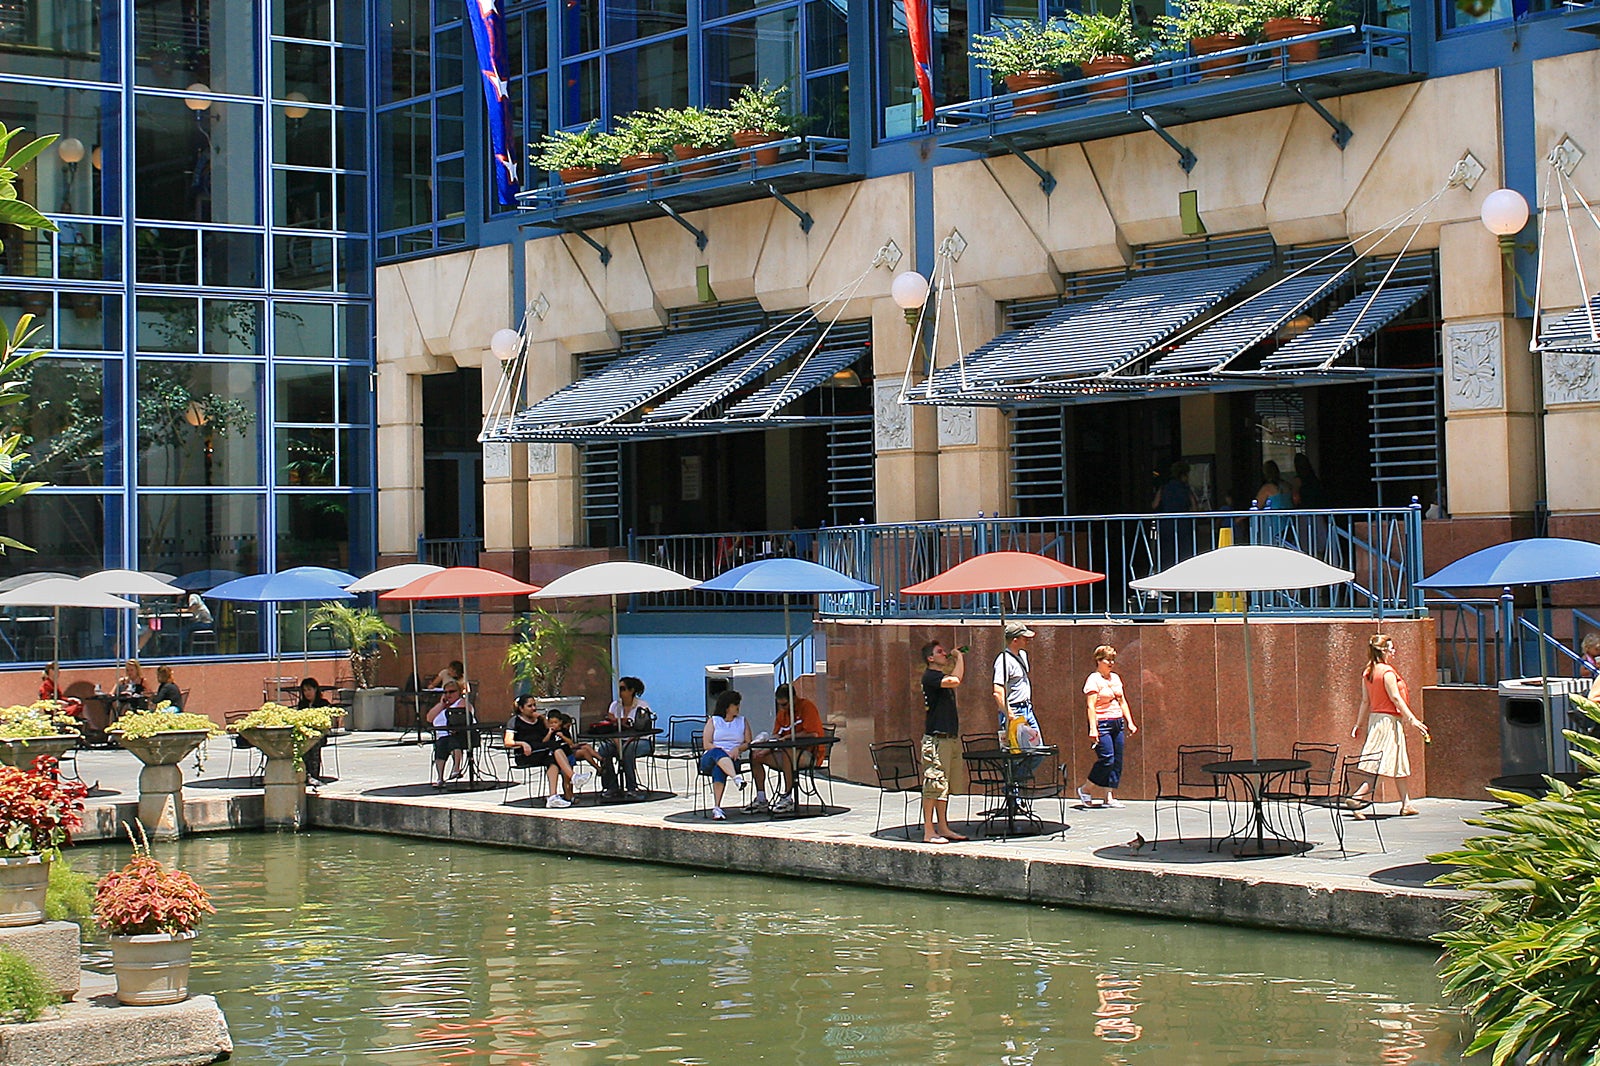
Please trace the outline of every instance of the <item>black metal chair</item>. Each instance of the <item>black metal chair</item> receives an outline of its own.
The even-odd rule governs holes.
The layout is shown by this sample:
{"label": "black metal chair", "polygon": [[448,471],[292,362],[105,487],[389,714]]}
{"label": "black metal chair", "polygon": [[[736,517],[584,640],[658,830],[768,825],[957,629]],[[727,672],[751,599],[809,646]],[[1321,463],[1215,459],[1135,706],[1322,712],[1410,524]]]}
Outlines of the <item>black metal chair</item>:
{"label": "black metal chair", "polygon": [[[712,778],[709,772],[700,769],[699,762],[704,753],[703,742],[703,732],[698,732],[692,735],[693,762],[691,766],[695,777],[695,803],[693,810],[701,813],[706,817],[710,817],[712,806]],[[742,775],[747,775],[749,771],[748,752],[734,760],[736,771]],[[735,790],[735,795],[741,794]],[[740,805],[745,801],[741,800]]]}
{"label": "black metal chair", "polygon": [[[974,795],[985,796],[983,789],[992,783],[985,778],[981,780],[977,764],[963,758],[968,777],[966,821],[972,821],[972,802]],[[973,751],[995,748],[999,746],[998,731],[960,734],[960,742],[963,755]]]}
{"label": "black metal chair", "polygon": [[[1234,752],[1231,744],[1209,745],[1181,745],[1178,749],[1176,770],[1158,771],[1154,811],[1155,822],[1151,844],[1153,850],[1159,846],[1161,809],[1164,803],[1171,807],[1178,840],[1183,841],[1180,812],[1183,806],[1201,807],[1206,811],[1208,820],[1208,850],[1214,849],[1216,842],[1212,810],[1217,803],[1228,804],[1226,779],[1203,771],[1203,765],[1231,760]],[[1231,829],[1232,819],[1230,807],[1229,820]]]}
{"label": "black metal chair", "polygon": [[[264,778],[265,760],[264,754],[252,746],[240,734],[232,734],[229,749],[229,761],[225,776],[231,780],[233,757],[240,751],[250,752],[248,756],[250,771],[247,779],[254,783]],[[224,726],[234,724],[253,713],[249,710],[236,710],[224,713]]]}
{"label": "black metal chair", "polygon": [[1273,787],[1264,790],[1261,797],[1263,802],[1292,805],[1299,820],[1301,839],[1305,837],[1304,805],[1307,800],[1328,798],[1333,792],[1338,774],[1338,744],[1312,742],[1296,742],[1292,749],[1291,758],[1311,764],[1305,769],[1291,772],[1287,777],[1274,780]]}
{"label": "black metal chair", "polygon": [[1066,778],[1067,768],[1061,762],[1058,749],[1050,749],[1040,753],[1038,760],[1030,765],[1024,764],[1024,772],[1012,783],[1018,802],[1023,804],[1027,818],[1032,824],[1042,827],[1042,821],[1034,811],[1034,805],[1041,800],[1054,799],[1058,800],[1058,835],[1065,833],[1065,807],[1069,784]]}
{"label": "black metal chair", "polygon": [[649,759],[664,762],[668,790],[671,791],[671,768],[674,762],[683,762],[685,766],[685,791],[689,790],[703,737],[705,716],[676,715],[669,717],[665,732],[657,739]]}
{"label": "black metal chair", "polygon": [[[1375,791],[1370,790],[1357,799],[1353,792],[1370,778],[1372,774],[1361,767],[1362,755],[1347,755],[1341,762],[1338,791],[1331,789],[1324,795],[1307,797],[1299,802],[1304,806],[1320,807],[1328,809],[1341,855],[1346,857],[1344,815],[1369,811],[1374,805]],[[1373,826],[1380,851],[1386,853],[1386,848],[1382,840],[1378,819],[1369,817],[1364,820]]]}
{"label": "black metal chair", "polygon": [[[833,805],[832,777],[829,768],[831,753],[835,745],[829,744],[816,749],[803,749],[794,753],[796,764],[795,788],[799,795],[812,797],[825,808]],[[826,723],[823,727],[824,737],[837,739],[837,725]],[[823,800],[818,782],[819,771],[824,775],[821,779],[828,784],[828,799]]]}
{"label": "black metal chair", "polygon": [[[874,833],[880,830],[884,795],[900,792],[903,798],[903,815],[917,800],[922,785],[917,748],[913,741],[908,739],[871,744],[869,750],[880,789]],[[909,820],[905,826],[905,838],[910,841],[912,824]]]}

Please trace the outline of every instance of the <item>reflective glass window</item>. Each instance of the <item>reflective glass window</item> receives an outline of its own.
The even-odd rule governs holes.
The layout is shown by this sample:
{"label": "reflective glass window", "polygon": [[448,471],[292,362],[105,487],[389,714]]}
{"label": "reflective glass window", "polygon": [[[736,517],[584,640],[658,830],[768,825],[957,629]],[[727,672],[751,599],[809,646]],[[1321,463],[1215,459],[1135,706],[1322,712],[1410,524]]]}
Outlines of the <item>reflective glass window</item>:
{"label": "reflective glass window", "polygon": [[[352,558],[350,546],[370,544],[371,498],[368,494],[336,493],[304,493],[284,492],[276,495],[279,557],[294,558],[298,565],[318,565],[344,569],[355,567],[357,573],[368,568],[368,560]],[[303,635],[291,635],[286,627],[283,636],[297,648]],[[293,623],[300,626],[301,620],[296,616]]]}
{"label": "reflective glass window", "polygon": [[[262,495],[251,493],[151,493],[137,496],[139,567],[182,575],[202,570],[225,570],[244,575],[262,572],[266,562],[262,547]],[[233,609],[241,613],[255,609],[256,604],[242,604]],[[219,623],[226,624],[226,615],[219,616],[216,607],[212,610]]]}
{"label": "reflective glass window", "polygon": [[430,109],[425,106],[411,106],[381,113],[378,125],[380,161],[379,172],[383,185],[380,197],[379,228],[387,230],[404,228],[432,221],[431,173],[433,157]]}
{"label": "reflective glass window", "polygon": [[328,110],[291,106],[273,106],[273,163],[301,167],[331,167],[334,158],[333,133],[336,112]]}
{"label": "reflective glass window", "polygon": [[[273,307],[275,330],[275,354],[282,356],[297,356],[326,358],[335,355],[335,306],[331,304],[278,302]],[[292,375],[297,368],[292,364],[280,364],[278,371],[280,375],[287,368]],[[281,408],[285,398],[281,390],[277,396],[280,407],[279,418],[284,418]],[[297,417],[288,421],[301,421]]]}
{"label": "reflective glass window", "polygon": [[137,403],[138,479],[143,486],[219,486],[260,484],[260,404],[262,365],[253,363],[211,361],[141,360],[137,370]]}
{"label": "reflective glass window", "polygon": [[333,103],[333,50],[326,46],[296,42],[274,41],[272,45],[272,69],[271,92],[274,99],[298,102]]}
{"label": "reflective glass window", "polygon": [[688,104],[688,41],[684,35],[609,54],[611,111],[616,114],[625,114],[637,110],[648,110],[660,107],[680,107]]}
{"label": "reflective glass window", "polygon": [[721,107],[742,86],[766,83],[771,87],[788,87],[786,102],[791,109],[799,108],[798,94],[801,65],[801,37],[798,31],[799,9],[789,6],[753,18],[717,27],[707,35],[709,97]]}
{"label": "reflective glass window", "polygon": [[274,368],[276,407],[275,420],[280,423],[297,423],[330,424],[336,421],[335,402],[335,366],[331,364],[315,365],[307,364],[279,363]]}
{"label": "reflective glass window", "polygon": [[194,285],[199,284],[199,235],[195,230],[146,227],[140,227],[135,234],[135,274],[145,284]]}
{"label": "reflective glass window", "polygon": [[[46,570],[82,575],[120,564],[120,501],[115,497],[92,493],[62,493],[40,490],[29,494],[0,510],[0,532],[34,548],[33,552],[9,552],[0,559],[0,573],[8,575]],[[20,626],[23,635],[40,640],[35,658],[49,659],[47,623]],[[25,609],[4,612],[0,625],[8,626],[40,613]],[[63,634],[71,632],[67,611],[62,612]],[[22,659],[31,657],[21,647]],[[48,609],[42,613],[48,621]],[[83,612],[103,615],[107,612]],[[20,630],[8,629],[14,635]]]}
{"label": "reflective glass window", "polygon": [[135,116],[135,161],[138,171],[136,212],[144,218],[259,225],[258,160],[260,108],[244,103],[194,98],[140,97]]}
{"label": "reflective glass window", "polygon": [[684,29],[687,25],[687,0],[639,0],[639,2],[606,5],[607,17],[606,36],[609,44],[616,44]]}
{"label": "reflective glass window", "polygon": [[202,348],[205,354],[237,355],[258,355],[263,351],[262,325],[265,306],[258,300],[207,299],[202,302],[203,324]]}
{"label": "reflective glass window", "polygon": [[334,286],[334,240],[330,238],[283,234],[274,235],[274,282],[276,288],[303,290],[331,290]]}
{"label": "reflective glass window", "polygon": [[24,314],[33,315],[28,344],[35,348],[49,348],[55,344],[55,292],[48,288],[0,287],[0,324],[14,325]]}
{"label": "reflective glass window", "polygon": [[60,292],[57,336],[52,347],[57,349],[119,352],[122,347],[122,295],[99,292],[66,292]]}
{"label": "reflective glass window", "polygon": [[134,9],[135,79],[139,85],[182,89],[195,84],[207,85],[211,91],[247,95],[256,93],[258,24],[255,4],[246,0],[139,0]]}
{"label": "reflective glass window", "polygon": [[219,287],[240,288],[261,288],[264,271],[264,240],[259,233],[223,231],[209,231],[201,233],[202,270],[202,284]]}
{"label": "reflective glass window", "polygon": [[386,101],[396,101],[424,95],[430,90],[430,73],[429,52],[431,44],[430,8],[428,0],[390,0],[390,14],[387,31],[379,40],[387,75],[378,79]]}
{"label": "reflective glass window", "polygon": [[270,0],[271,18],[271,32],[276,35],[317,40],[331,40],[333,36],[333,0]]}
{"label": "reflective glass window", "polygon": [[[0,91],[0,120],[10,129],[24,130],[11,141],[11,152],[37,137],[54,134],[59,139],[22,168],[16,182],[18,195],[51,216],[66,214],[109,216],[120,213],[116,176],[120,159],[120,111],[117,94],[74,88],[8,83]],[[9,56],[0,50],[0,70],[10,71]]]}
{"label": "reflective glass window", "polygon": [[0,69],[13,74],[78,81],[119,81],[117,36],[102,34],[102,2],[63,3],[46,0],[14,0],[0,6],[0,52],[4,57]]}
{"label": "reflective glass window", "polygon": [[136,342],[140,352],[170,353],[199,353],[199,301],[193,298],[161,296],[139,296],[136,303]]}
{"label": "reflective glass window", "polygon": [[41,480],[56,486],[93,487],[105,484],[109,431],[111,451],[115,450],[121,410],[121,363],[92,359],[76,359],[45,356],[19,371],[15,377],[28,401],[0,407],[0,429],[8,436],[21,435],[19,450],[28,456],[14,466],[13,475],[20,480]]}
{"label": "reflective glass window", "polygon": [[[338,308],[338,355],[344,358],[365,359],[376,340],[370,324],[370,308],[359,304],[340,304]],[[366,388],[366,377],[362,374],[361,385]],[[345,421],[354,421],[346,416]]]}
{"label": "reflective glass window", "polygon": [[335,485],[340,474],[336,451],[336,431],[332,428],[291,427],[275,430],[276,484],[301,487],[331,487]]}
{"label": "reflective glass window", "polygon": [[122,226],[61,221],[55,239],[58,258],[58,274],[62,279],[92,281],[117,281],[121,279]]}
{"label": "reflective glass window", "polygon": [[848,11],[844,0],[816,0],[807,5],[806,61],[811,70],[848,63],[849,58],[848,37]]}

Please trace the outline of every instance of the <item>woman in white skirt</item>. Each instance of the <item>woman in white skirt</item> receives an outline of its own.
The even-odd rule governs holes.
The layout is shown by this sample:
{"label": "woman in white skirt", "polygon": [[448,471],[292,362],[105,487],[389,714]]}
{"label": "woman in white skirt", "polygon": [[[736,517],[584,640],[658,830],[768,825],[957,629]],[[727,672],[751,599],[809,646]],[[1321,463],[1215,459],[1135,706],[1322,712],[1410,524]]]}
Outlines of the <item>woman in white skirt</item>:
{"label": "woman in white skirt", "polygon": [[[1397,789],[1401,816],[1413,816],[1419,813],[1411,804],[1406,782],[1410,772],[1403,727],[1409,725],[1417,729],[1426,740],[1430,737],[1427,728],[1409,708],[1407,684],[1388,661],[1396,650],[1393,639],[1381,633],[1369,639],[1369,661],[1362,675],[1362,697],[1358,719],[1351,732],[1352,739],[1358,735],[1363,719],[1367,724],[1367,734],[1360,758],[1363,781],[1353,792],[1352,799],[1361,799],[1372,789],[1378,777],[1393,778]],[[1365,813],[1356,812],[1354,818],[1366,818]]]}

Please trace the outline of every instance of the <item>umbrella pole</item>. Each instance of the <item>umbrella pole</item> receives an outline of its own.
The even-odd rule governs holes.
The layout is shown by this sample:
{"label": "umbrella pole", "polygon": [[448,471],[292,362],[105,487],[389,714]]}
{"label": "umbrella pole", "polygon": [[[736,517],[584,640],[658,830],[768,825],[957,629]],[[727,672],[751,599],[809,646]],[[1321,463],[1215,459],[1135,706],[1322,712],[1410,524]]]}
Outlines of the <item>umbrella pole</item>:
{"label": "umbrella pole", "polygon": [[1249,594],[1245,593],[1242,616],[1244,651],[1244,662],[1246,674],[1247,702],[1251,752],[1251,761],[1258,760],[1257,730],[1253,681],[1252,648],[1248,619]]}
{"label": "umbrella pole", "polygon": [[785,675],[782,683],[793,685],[793,669],[791,652],[792,646],[790,619],[790,594],[786,592],[783,596],[784,631],[785,637],[784,667]]}
{"label": "umbrella pole", "polygon": [[[463,692],[469,689],[468,680],[470,673],[467,668],[464,611],[465,598],[460,598],[458,602],[458,627],[460,632],[461,658],[464,676],[460,679],[463,683]],[[472,696],[469,692],[469,704]]]}
{"label": "umbrella pole", "polygon": [[620,674],[621,665],[620,660],[620,637],[618,631],[617,597],[614,593],[610,596],[611,618],[611,690],[615,692]]}
{"label": "umbrella pole", "polygon": [[420,664],[417,651],[414,609],[414,601],[407,601],[408,624],[413,663],[413,678],[416,692],[420,695],[421,690],[425,687],[420,676]]}
{"label": "umbrella pole", "polygon": [[1538,634],[1539,664],[1541,679],[1541,698],[1547,744],[1547,772],[1555,773],[1560,765],[1556,747],[1557,736],[1551,711],[1551,703],[1549,683],[1548,650],[1544,627],[1545,623],[1542,592],[1543,585],[1535,585],[1536,613],[1538,620]]}
{"label": "umbrella pole", "polygon": [[59,605],[53,609],[53,646],[54,650],[53,661],[59,666],[60,660]]}

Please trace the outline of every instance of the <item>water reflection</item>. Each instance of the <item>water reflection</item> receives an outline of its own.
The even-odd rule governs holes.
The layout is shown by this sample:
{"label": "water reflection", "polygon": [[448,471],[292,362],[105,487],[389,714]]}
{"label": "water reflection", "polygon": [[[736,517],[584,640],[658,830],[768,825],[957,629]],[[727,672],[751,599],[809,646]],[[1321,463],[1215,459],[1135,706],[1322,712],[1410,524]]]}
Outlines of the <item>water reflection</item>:
{"label": "water reflection", "polygon": [[[369,1058],[386,1063],[724,1063],[758,1059],[807,1064],[1002,1063],[1456,1063],[1464,1045],[1462,1020],[1441,999],[1426,950],[862,889],[599,862],[389,838],[321,833],[198,838],[165,848],[213,889],[220,912],[201,937],[193,986],[217,995],[228,1014],[240,1063]],[[126,848],[77,848],[74,863],[97,873],[122,861]]]}

